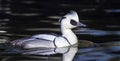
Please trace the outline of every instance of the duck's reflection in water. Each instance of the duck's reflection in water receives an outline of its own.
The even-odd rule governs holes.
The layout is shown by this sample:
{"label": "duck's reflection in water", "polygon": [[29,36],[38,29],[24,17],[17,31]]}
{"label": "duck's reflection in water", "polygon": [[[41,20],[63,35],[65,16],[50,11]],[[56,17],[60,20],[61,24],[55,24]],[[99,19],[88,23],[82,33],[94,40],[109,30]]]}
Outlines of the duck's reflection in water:
{"label": "duck's reflection in water", "polygon": [[24,50],[24,53],[23,51],[21,56],[16,56],[12,55],[14,56],[9,56],[2,59],[1,61],[72,61],[78,49],[77,46],[69,46],[69,47],[55,48],[42,48],[36,49]]}

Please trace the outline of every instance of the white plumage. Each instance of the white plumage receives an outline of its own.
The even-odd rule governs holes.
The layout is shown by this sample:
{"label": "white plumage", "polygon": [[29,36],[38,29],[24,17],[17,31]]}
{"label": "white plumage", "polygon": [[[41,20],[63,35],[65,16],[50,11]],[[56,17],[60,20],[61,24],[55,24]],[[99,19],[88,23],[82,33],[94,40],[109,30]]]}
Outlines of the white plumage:
{"label": "white plumage", "polygon": [[60,23],[62,35],[61,36],[50,34],[40,34],[34,35],[28,38],[24,38],[13,41],[10,43],[14,46],[18,46],[21,47],[25,49],[38,48],[42,48],[40,47],[47,48],[52,48],[61,47],[70,46],[76,44],[78,41],[76,36],[72,31],[71,29],[79,26],[85,26],[85,25],[79,22],[79,19],[77,13],[74,11],[69,11],[71,12],[67,14],[62,17],[61,18],[59,21]]}

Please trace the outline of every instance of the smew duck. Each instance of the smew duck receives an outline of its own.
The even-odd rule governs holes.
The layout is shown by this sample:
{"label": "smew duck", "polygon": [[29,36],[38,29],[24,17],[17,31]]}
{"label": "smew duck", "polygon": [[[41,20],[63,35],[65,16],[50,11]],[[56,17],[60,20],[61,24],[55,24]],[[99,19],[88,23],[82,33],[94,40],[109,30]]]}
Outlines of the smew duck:
{"label": "smew duck", "polygon": [[24,38],[12,41],[11,44],[12,46],[16,47],[17,46],[21,47],[25,49],[38,48],[52,48],[61,47],[70,46],[75,44],[79,41],[78,40],[76,36],[71,29],[72,29],[79,26],[83,26],[83,27],[87,25],[82,24],[84,23],[79,22],[78,13],[77,15],[76,11],[70,11],[70,12],[59,19],[60,24],[61,28],[61,31],[62,35],[61,36],[50,34],[39,34],[31,36],[32,37]]}

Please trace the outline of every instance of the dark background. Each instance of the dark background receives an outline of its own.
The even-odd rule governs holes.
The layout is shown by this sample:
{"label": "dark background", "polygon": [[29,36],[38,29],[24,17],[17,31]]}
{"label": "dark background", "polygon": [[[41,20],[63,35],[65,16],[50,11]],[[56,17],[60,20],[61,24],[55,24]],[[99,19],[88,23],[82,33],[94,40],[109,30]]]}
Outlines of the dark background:
{"label": "dark background", "polygon": [[[60,31],[58,30],[53,30],[59,28],[59,24],[58,22],[59,18],[71,10],[77,11],[78,14],[81,22],[87,25],[87,27],[82,29],[88,29],[85,31],[78,31],[80,32],[75,31],[78,37],[78,38],[92,41],[97,42],[117,41],[119,41],[120,39],[120,4],[120,0],[0,0],[0,34],[4,36],[12,36],[27,35],[31,35],[41,33],[52,33],[50,32],[58,33],[59,35]],[[81,32],[83,33],[80,33]]]}

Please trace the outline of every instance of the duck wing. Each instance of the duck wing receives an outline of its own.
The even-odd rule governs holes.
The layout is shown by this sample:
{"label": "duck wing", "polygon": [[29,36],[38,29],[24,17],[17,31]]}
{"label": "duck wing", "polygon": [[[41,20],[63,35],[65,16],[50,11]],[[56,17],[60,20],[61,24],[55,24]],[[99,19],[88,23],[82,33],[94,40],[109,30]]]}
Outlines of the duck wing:
{"label": "duck wing", "polygon": [[21,46],[25,49],[38,48],[43,48],[41,47],[46,48],[55,48],[55,46],[53,42],[45,39],[36,39],[34,40],[28,41],[23,43]]}
{"label": "duck wing", "polygon": [[9,43],[13,46],[20,46],[24,43],[28,41],[35,40],[35,38],[29,37],[25,38],[23,38],[15,40]]}
{"label": "duck wing", "polygon": [[38,35],[34,35],[31,37],[43,39],[51,41],[55,41],[53,40],[58,36],[60,35],[52,34],[36,34]]}
{"label": "duck wing", "polygon": [[19,39],[15,40],[11,42],[11,45],[15,47],[18,46],[16,47],[29,48],[33,48],[42,47],[46,47],[47,49],[47,47],[51,48],[49,47],[53,48],[54,47],[54,43],[53,42],[56,36],[54,35],[50,35],[52,34],[48,35],[50,34],[37,34],[39,35],[34,35],[31,37]]}

